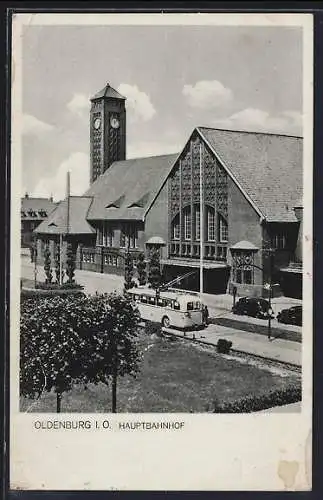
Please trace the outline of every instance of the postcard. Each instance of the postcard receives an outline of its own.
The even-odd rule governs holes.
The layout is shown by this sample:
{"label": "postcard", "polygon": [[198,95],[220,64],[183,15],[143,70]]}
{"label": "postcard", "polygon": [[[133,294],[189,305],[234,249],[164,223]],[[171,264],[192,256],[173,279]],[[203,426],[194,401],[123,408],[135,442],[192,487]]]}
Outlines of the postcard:
{"label": "postcard", "polygon": [[311,491],[312,479],[312,212],[313,144],[313,23],[312,14],[250,13],[177,14],[73,13],[16,13],[12,17],[11,97],[10,416],[10,489],[15,490]]}

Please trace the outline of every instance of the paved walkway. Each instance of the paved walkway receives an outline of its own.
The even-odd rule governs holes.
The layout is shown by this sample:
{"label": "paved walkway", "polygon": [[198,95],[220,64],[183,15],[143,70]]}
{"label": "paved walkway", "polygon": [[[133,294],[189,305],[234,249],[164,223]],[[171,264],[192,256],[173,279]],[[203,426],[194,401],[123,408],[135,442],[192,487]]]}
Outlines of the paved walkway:
{"label": "paved walkway", "polygon": [[164,329],[167,331],[182,338],[187,338],[196,340],[211,345],[216,345],[219,339],[225,339],[232,342],[232,349],[249,354],[254,354],[265,358],[295,365],[300,367],[302,356],[302,344],[286,340],[279,338],[275,338],[270,340],[266,337],[255,333],[251,333],[233,329],[218,325],[208,325],[205,329],[184,334],[182,331],[173,329]]}

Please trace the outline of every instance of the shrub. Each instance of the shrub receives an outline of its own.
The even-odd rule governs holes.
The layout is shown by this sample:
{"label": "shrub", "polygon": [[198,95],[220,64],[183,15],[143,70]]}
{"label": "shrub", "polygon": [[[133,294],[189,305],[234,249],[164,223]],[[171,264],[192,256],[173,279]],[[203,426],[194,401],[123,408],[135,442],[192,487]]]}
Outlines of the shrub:
{"label": "shrub", "polygon": [[66,267],[66,274],[68,278],[68,283],[74,283],[75,265],[75,255],[72,243],[68,241],[67,246]]}
{"label": "shrub", "polygon": [[162,278],[160,266],[160,258],[159,251],[157,250],[153,250],[151,254],[149,265],[149,282],[152,288],[157,289],[162,283]]}
{"label": "shrub", "polygon": [[227,401],[220,403],[218,400],[213,402],[214,413],[249,413],[263,410],[282,405],[289,404],[301,401],[302,397],[302,393],[301,384],[291,385],[284,388],[273,389],[259,396],[249,395],[235,401]]}
{"label": "shrub", "polygon": [[232,341],[229,341],[225,339],[219,339],[217,343],[217,351],[218,353],[227,354],[229,353],[232,346]]}
{"label": "shrub", "polygon": [[145,333],[150,336],[155,334],[156,335],[160,337],[161,335],[162,337],[162,327],[160,323],[151,321],[146,321],[145,326]]}
{"label": "shrub", "polygon": [[51,266],[50,251],[48,246],[47,244],[44,253],[44,269],[46,277],[45,282],[46,283],[51,283],[52,281],[52,271]]}
{"label": "shrub", "polygon": [[143,252],[141,252],[138,257],[137,264],[137,268],[139,284],[141,285],[145,285],[146,283],[147,276],[145,275],[147,274],[145,256]]}
{"label": "shrub", "polygon": [[129,250],[128,250],[125,256],[125,273],[124,278],[125,280],[124,287],[126,291],[134,286],[133,276],[134,270],[133,264],[133,260]]}

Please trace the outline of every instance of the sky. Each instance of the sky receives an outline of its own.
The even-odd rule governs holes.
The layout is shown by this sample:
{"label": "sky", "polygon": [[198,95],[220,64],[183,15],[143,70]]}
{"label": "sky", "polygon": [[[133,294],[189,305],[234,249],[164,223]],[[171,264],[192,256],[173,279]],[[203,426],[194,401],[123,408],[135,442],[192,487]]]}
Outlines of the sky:
{"label": "sky", "polygon": [[127,158],[180,152],[196,125],[229,129],[272,132],[302,136],[302,30],[296,27],[183,26],[33,26],[25,25],[22,38],[22,100],[23,126],[22,149],[23,164],[21,193],[36,196],[53,196],[57,200],[65,196],[66,172],[71,172],[71,194],[80,195],[88,188],[90,173],[89,150],[89,98],[108,83],[127,98]]}

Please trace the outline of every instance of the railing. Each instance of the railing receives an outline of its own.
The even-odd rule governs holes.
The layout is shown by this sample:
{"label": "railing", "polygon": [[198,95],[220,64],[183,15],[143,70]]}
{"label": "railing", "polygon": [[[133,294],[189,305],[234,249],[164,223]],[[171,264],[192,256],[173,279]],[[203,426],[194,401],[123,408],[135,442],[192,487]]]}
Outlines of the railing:
{"label": "railing", "polygon": [[[169,248],[169,256],[176,258],[187,258],[196,259],[200,258],[200,243],[181,242],[175,240],[170,243]],[[203,258],[207,260],[221,261],[226,262],[227,260],[227,246],[222,244],[212,243],[208,242],[204,244],[204,253]]]}

